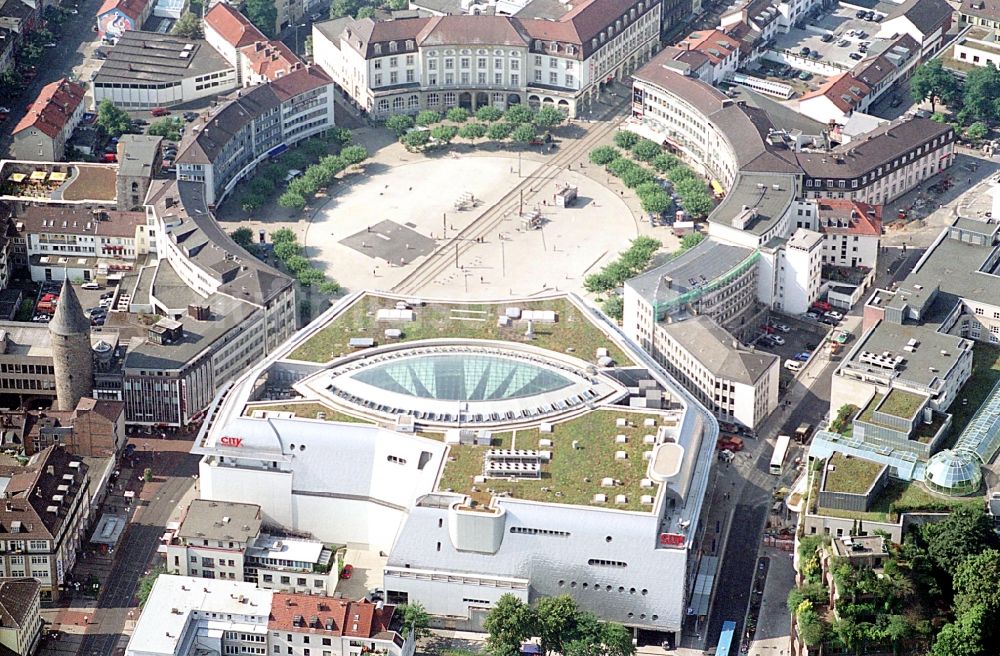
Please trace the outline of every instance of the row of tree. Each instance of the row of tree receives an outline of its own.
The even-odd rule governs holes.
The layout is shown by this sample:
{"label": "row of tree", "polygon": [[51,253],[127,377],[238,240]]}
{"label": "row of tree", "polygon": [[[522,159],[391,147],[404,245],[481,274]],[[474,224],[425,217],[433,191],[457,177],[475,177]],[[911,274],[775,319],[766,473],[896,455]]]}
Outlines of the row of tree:
{"label": "row of tree", "polygon": [[361,146],[347,146],[342,149],[338,155],[329,155],[322,158],[315,164],[308,167],[301,176],[289,182],[287,189],[278,199],[278,205],[300,212],[306,206],[308,199],[312,198],[318,191],[330,185],[335,179],[338,174],[350,167],[361,164],[368,156],[367,150]]}
{"label": "row of tree", "polygon": [[320,293],[330,295],[337,294],[341,288],[337,281],[328,277],[320,270],[313,266],[305,256],[303,247],[299,244],[296,235],[290,228],[280,228],[271,234],[275,257],[296,279],[304,287],[317,289]]}
{"label": "row of tree", "polygon": [[331,0],[329,17],[333,19],[349,16],[359,19],[367,18],[373,15],[378,8],[386,11],[406,10],[409,6],[408,0]]}
{"label": "row of tree", "polygon": [[929,101],[934,112],[939,101],[945,103],[957,119],[959,127],[969,125],[968,137],[980,140],[988,131],[988,125],[1000,119],[1000,72],[991,64],[973,68],[966,73],[964,82],[960,82],[953,73],[943,67],[942,61],[938,58],[920,66],[916,69],[910,81],[910,89],[913,99],[918,102]]}
{"label": "row of tree", "polygon": [[504,594],[498,601],[484,621],[484,627],[487,632],[486,651],[491,656],[517,656],[526,640],[536,636],[540,639],[540,646],[545,654],[560,654],[564,656],[632,656],[635,652],[631,632],[621,624],[600,622],[594,614],[579,608],[575,600],[566,595],[540,598],[533,607],[510,594]]}
{"label": "row of tree", "polygon": [[505,112],[493,106],[485,106],[478,109],[473,116],[466,108],[456,107],[449,109],[445,114],[432,110],[423,110],[414,117],[407,115],[395,115],[388,118],[385,125],[393,132],[409,150],[419,150],[431,144],[448,145],[457,137],[474,142],[484,137],[497,142],[509,140],[524,144],[529,143],[536,138],[539,132],[553,129],[565,120],[565,114],[553,107],[544,107],[536,112],[523,105],[514,105]]}
{"label": "row of tree", "polygon": [[620,254],[618,258],[597,272],[586,277],[584,281],[584,288],[590,293],[605,293],[621,287],[625,281],[635,276],[645,270],[655,254],[663,244],[659,240],[646,236],[640,236],[633,239],[629,248]]}

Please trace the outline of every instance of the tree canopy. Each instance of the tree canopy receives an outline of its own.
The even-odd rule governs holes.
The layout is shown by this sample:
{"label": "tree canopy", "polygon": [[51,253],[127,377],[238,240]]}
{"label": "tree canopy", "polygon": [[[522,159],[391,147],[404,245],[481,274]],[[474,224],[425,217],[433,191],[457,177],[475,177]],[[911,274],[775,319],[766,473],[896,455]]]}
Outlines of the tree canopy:
{"label": "tree canopy", "polygon": [[606,166],[621,156],[620,151],[613,146],[600,146],[590,151],[589,158],[592,163],[601,166]]}
{"label": "tree canopy", "polygon": [[638,142],[639,138],[635,133],[625,130],[621,130],[615,133],[614,140],[615,144],[619,147],[626,150],[630,149]]}
{"label": "tree canopy", "polygon": [[109,100],[105,99],[100,102],[98,106],[97,117],[96,121],[98,126],[103,129],[106,134],[112,137],[119,137],[131,128],[131,121],[127,113],[123,110],[117,107]]}
{"label": "tree canopy", "polygon": [[937,101],[951,103],[958,94],[959,88],[954,76],[948,71],[943,68],[941,58],[936,58],[927,63],[920,66],[915,70],[910,82],[910,89],[911,95],[916,102],[921,102],[925,100],[930,100],[933,112]]}
{"label": "tree canopy", "polygon": [[476,110],[476,116],[477,120],[490,123],[500,120],[503,116],[504,112],[495,106],[489,105],[485,105]]}
{"label": "tree canopy", "polygon": [[385,123],[386,128],[392,131],[399,137],[403,136],[406,132],[414,126],[414,120],[412,116],[401,114],[389,116]]}
{"label": "tree canopy", "polygon": [[248,20],[252,23],[266,36],[270,38],[274,36],[276,27],[277,15],[276,3],[272,0],[246,0],[243,6],[243,12]]}

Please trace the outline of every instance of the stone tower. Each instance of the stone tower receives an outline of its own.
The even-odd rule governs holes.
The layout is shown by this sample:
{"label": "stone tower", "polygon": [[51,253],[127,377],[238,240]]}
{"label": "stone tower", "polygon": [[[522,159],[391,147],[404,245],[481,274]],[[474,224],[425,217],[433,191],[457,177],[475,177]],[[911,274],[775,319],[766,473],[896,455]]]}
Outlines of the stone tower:
{"label": "stone tower", "polygon": [[90,322],[86,317],[74,290],[67,277],[64,281],[58,304],[53,317],[48,326],[50,334],[56,386],[57,410],[73,411],[81,398],[92,394],[94,381],[92,348],[90,341]]}

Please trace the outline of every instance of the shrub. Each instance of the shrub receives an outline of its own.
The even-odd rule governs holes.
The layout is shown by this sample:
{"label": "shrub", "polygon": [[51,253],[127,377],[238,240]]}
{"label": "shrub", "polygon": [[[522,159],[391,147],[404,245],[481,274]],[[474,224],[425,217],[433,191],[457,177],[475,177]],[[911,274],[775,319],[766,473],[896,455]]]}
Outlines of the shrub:
{"label": "shrub", "polygon": [[459,107],[455,107],[448,110],[446,116],[448,120],[457,123],[463,123],[469,119],[469,112],[465,108]]}
{"label": "shrub", "polygon": [[416,115],[415,122],[416,125],[425,127],[439,122],[443,119],[439,112],[432,110],[422,110]]}

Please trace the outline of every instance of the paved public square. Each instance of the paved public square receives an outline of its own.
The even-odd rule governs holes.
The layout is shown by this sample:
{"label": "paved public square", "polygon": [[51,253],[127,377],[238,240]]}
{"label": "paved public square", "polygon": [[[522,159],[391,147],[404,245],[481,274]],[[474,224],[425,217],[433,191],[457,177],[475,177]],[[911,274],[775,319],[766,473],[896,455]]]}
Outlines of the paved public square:
{"label": "paved public square", "polygon": [[[515,157],[510,154],[426,156],[407,154],[396,144],[385,150],[399,149],[400,153],[379,153],[378,161],[367,166],[365,175],[348,179],[314,215],[303,236],[307,256],[349,289],[393,289],[432,253],[461,243],[461,252],[451,266],[409,291],[425,296],[482,299],[511,295],[529,295],[546,290],[581,291],[584,276],[615,258],[640,232],[638,219],[625,201],[625,194],[574,169],[555,169],[542,158]],[[500,217],[497,230],[482,237],[466,238],[462,231],[488,211]],[[573,207],[555,207],[554,195],[563,184],[577,185],[579,197]],[[520,216],[537,209],[542,216],[540,228],[526,228]],[[393,159],[401,163],[394,165],[384,163]],[[516,189],[526,179],[526,188]]]}

